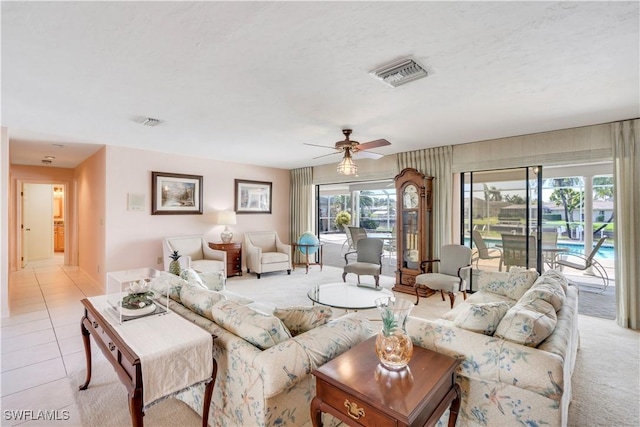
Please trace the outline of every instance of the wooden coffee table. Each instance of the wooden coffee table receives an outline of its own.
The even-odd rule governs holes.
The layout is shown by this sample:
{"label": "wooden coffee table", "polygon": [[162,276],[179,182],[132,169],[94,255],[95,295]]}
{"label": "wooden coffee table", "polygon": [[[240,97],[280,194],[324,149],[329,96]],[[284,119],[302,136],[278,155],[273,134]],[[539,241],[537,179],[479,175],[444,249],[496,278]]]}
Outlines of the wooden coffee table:
{"label": "wooden coffee table", "polygon": [[414,345],[413,356],[407,368],[399,371],[391,371],[381,366],[375,352],[375,337],[372,337],[312,372],[316,377],[316,395],[311,404],[311,417],[314,426],[322,426],[321,413],[327,412],[351,426],[433,426],[450,405],[449,427],[454,427],[460,405],[460,389],[455,381],[456,377],[455,370],[462,361]]}

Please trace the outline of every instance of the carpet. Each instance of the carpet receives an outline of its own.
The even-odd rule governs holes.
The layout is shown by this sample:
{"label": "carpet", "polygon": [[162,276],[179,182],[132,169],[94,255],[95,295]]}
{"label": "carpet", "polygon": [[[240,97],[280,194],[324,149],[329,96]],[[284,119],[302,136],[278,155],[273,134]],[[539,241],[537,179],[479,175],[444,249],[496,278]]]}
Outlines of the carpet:
{"label": "carpet", "polygon": [[[621,328],[614,321],[580,315],[579,322],[581,343],[572,380],[573,397],[569,412],[569,427],[636,426],[640,425],[639,403],[640,399],[640,332]],[[305,294],[312,285],[341,281],[341,269],[325,266],[321,272],[316,265],[306,275],[304,269],[297,269],[289,276],[284,273],[263,274],[260,280],[253,275],[230,278],[227,284],[228,289],[259,301],[267,302],[282,307],[311,304]],[[109,364],[104,362],[95,365],[92,382],[86,391],[75,391],[83,426],[131,426],[126,391]],[[202,420],[187,406],[175,399],[168,399],[148,409],[144,418],[145,426],[199,426]],[[420,303],[410,315],[434,319],[449,310],[449,300],[443,302],[437,294],[428,298],[421,298]],[[81,384],[84,379],[84,369],[69,375],[72,384]],[[361,312],[372,320],[379,321],[379,313],[374,309]],[[381,278],[382,285],[390,288],[393,284],[393,278]],[[416,301],[414,296],[397,293],[399,297]],[[371,279],[362,277],[364,282]]]}

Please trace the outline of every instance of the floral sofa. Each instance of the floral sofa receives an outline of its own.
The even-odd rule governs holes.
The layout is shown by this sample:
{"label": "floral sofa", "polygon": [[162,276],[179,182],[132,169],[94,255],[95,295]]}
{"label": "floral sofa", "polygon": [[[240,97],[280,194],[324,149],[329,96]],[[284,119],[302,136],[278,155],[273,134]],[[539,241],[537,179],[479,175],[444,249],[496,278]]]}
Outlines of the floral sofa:
{"label": "floral sofa", "polygon": [[[311,374],[313,370],[371,336],[372,330],[369,322],[362,314],[352,313],[331,320],[332,309],[320,306],[285,308],[280,309],[257,303],[224,289],[224,279],[218,279],[217,274],[188,272],[181,276],[186,280],[164,273],[152,283],[155,289],[170,296],[170,309],[215,335],[213,355],[217,362],[218,368],[210,409],[209,426],[296,426],[310,424],[310,403],[315,395],[315,377]],[[179,393],[176,397],[202,415],[203,384]],[[333,425],[337,420],[327,416],[325,425]]]}
{"label": "floral sofa", "polygon": [[[534,271],[512,268],[510,272],[489,273],[481,272],[478,278],[479,290],[440,319],[433,321],[410,317],[406,327],[415,344],[442,353],[463,359],[456,378],[462,390],[462,401],[457,426],[567,426],[568,410],[571,399],[571,378],[574,367],[579,340],[577,324],[578,288],[568,285],[566,278],[556,271],[546,271],[540,276]],[[439,425],[447,425],[448,410],[439,421]]]}

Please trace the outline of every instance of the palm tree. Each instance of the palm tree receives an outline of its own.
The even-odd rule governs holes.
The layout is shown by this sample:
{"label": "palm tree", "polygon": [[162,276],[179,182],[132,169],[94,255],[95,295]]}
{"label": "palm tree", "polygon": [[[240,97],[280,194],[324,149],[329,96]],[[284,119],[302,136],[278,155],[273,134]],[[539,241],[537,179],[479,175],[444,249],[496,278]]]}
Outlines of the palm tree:
{"label": "palm tree", "polygon": [[583,198],[581,192],[575,190],[570,187],[581,185],[582,183],[582,179],[577,177],[571,177],[567,178],[555,178],[549,180],[550,186],[554,188],[554,190],[550,196],[550,200],[554,202],[559,206],[562,205],[564,210],[565,218],[565,223],[567,230],[567,234],[570,239],[573,239],[573,235],[570,223],[571,216],[574,210],[580,208],[583,202]]}

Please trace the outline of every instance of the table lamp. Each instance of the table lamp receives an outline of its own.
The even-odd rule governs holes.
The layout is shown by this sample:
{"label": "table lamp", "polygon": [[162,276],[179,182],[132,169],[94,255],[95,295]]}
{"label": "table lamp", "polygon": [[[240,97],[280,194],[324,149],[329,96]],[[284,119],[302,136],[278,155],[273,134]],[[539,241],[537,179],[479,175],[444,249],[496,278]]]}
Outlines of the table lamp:
{"label": "table lamp", "polygon": [[229,230],[228,225],[236,225],[236,213],[233,211],[218,211],[215,216],[215,223],[221,225],[225,225],[225,229],[221,233],[220,237],[223,243],[230,243],[233,237],[233,233]]}

